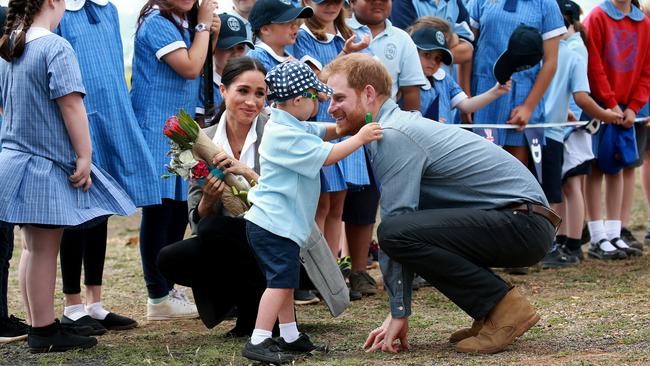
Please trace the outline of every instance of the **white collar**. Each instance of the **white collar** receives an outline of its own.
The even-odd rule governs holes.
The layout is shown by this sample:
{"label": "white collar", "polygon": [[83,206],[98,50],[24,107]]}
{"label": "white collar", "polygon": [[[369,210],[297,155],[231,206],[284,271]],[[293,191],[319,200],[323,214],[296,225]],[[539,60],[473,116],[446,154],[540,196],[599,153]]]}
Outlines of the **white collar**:
{"label": "white collar", "polygon": [[[245,164],[250,168],[254,168],[255,164],[255,152],[254,145],[257,140],[257,135],[256,128],[257,130],[258,116],[253,121],[247,135],[241,152],[239,161]],[[217,126],[213,140],[216,143],[222,146],[226,154],[234,158],[234,155],[227,136],[227,130],[226,113],[224,112],[221,117]]]}
{"label": "white collar", "polygon": [[[369,31],[367,32],[371,33],[370,28],[366,25],[360,23],[353,14],[352,17],[347,19],[347,22],[348,26],[354,30],[356,30],[364,27]],[[389,19],[385,19],[385,29],[381,32],[375,37],[373,38],[376,38],[384,34],[390,35],[392,32],[392,24]]]}
{"label": "white collar", "polygon": [[220,74],[218,74],[216,70],[213,70],[213,82],[217,87],[220,86],[221,82],[221,78],[222,78]]}
{"label": "white collar", "polygon": [[[185,19],[180,18],[177,14],[172,12],[172,17],[176,23],[182,25],[183,28],[185,29],[189,29],[189,24],[187,19],[185,16]],[[155,5],[151,7],[153,8],[152,9],[160,10],[158,5]]]}
{"label": "white collar", "polygon": [[271,47],[262,41],[261,40],[257,42],[255,46],[263,49],[268,52],[271,56],[272,57],[279,62],[283,62],[287,60],[291,55],[290,56],[286,50],[285,49],[285,54],[287,54],[287,56],[281,56],[276,54]]}
{"label": "white collar", "polygon": [[333,41],[335,37],[339,37],[342,39],[344,39],[342,35],[338,29],[336,35],[334,35],[330,33],[326,33],[327,40],[325,41],[319,40],[312,32],[307,26],[304,22],[300,27],[302,29],[315,40],[320,43],[329,43]]}
{"label": "white collar", "polygon": [[28,43],[42,37],[47,36],[51,34],[54,34],[49,30],[44,28],[38,27],[30,27],[26,33],[25,42]]}
{"label": "white collar", "polygon": [[[446,76],[446,72],[441,66],[432,76],[432,78],[438,81],[439,81],[443,80]],[[426,80],[426,84],[421,86],[422,90],[427,90],[431,89],[432,86],[429,78],[427,76]]]}
{"label": "white collar", "polygon": [[[86,0],[65,0],[66,2],[66,10],[71,11],[78,11],[83,8],[86,2]],[[109,2],[109,0],[88,0],[100,6],[106,6]]]}

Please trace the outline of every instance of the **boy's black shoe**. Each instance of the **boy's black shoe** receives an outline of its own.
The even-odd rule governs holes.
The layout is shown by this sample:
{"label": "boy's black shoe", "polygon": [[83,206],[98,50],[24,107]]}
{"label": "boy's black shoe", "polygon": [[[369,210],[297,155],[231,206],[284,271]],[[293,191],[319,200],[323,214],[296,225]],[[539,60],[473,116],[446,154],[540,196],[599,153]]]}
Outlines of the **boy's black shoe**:
{"label": "boy's black shoe", "polygon": [[300,333],[298,338],[293,342],[289,343],[285,341],[282,337],[277,338],[277,342],[279,346],[282,350],[287,351],[293,353],[302,353],[321,352],[325,353],[328,352],[328,346],[323,344],[314,344],[310,339],[308,335],[304,333]]}
{"label": "boy's black shoe", "polygon": [[31,353],[56,352],[61,352],[73,349],[81,349],[93,347],[97,344],[96,338],[77,335],[66,332],[61,326],[57,318],[55,322],[45,327],[33,327],[29,329],[28,336],[28,345]]}
{"label": "boy's black shoe", "polygon": [[249,339],[242,351],[242,356],[243,356],[251,360],[276,364],[290,363],[294,360],[294,356],[280,348],[276,340],[272,338],[268,338],[257,345],[253,345]]}
{"label": "boy's black shoe", "polygon": [[632,232],[625,227],[621,227],[621,239],[627,243],[630,247],[643,251],[644,247],[642,243],[632,234]]}
{"label": "boy's black shoe", "polygon": [[[83,336],[98,335],[102,335],[106,333],[107,329],[101,324],[99,322],[88,315],[86,315],[74,321],[63,314],[61,322],[61,325],[66,328],[71,328],[72,333],[75,333]],[[90,328],[90,332],[87,331],[87,328]]]}
{"label": "boy's black shoe", "polygon": [[584,254],[582,250],[582,248],[574,249],[569,248],[565,245],[563,245],[560,250],[567,254],[572,256],[576,258],[580,261],[584,261]]}
{"label": "boy's black shoe", "polygon": [[3,344],[26,339],[29,327],[23,322],[25,321],[12,315],[8,318],[0,318],[0,344]]}
{"label": "boy's black shoe", "polygon": [[618,250],[618,249],[610,251],[606,251],[601,248],[601,244],[609,240],[606,239],[602,239],[597,243],[591,243],[588,252],[589,257],[602,260],[606,260],[623,259],[628,258],[624,251]]}
{"label": "boy's black shoe", "polygon": [[116,314],[111,312],[103,320],[97,319],[93,319],[106,329],[111,330],[126,330],[134,328],[138,326],[137,321],[127,317]]}

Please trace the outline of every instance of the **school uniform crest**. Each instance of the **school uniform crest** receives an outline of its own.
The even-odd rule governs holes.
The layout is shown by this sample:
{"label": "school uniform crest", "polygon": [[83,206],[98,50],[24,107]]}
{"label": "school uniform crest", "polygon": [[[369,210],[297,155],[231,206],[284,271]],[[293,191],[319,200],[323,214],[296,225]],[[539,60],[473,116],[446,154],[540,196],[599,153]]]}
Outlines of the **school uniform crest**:
{"label": "school uniform crest", "polygon": [[236,32],[240,30],[241,28],[239,21],[234,17],[230,17],[227,22],[227,26],[234,32]]}
{"label": "school uniform crest", "polygon": [[278,0],[281,2],[287,5],[292,5],[290,0]]}
{"label": "school uniform crest", "polygon": [[391,60],[393,60],[395,57],[397,53],[397,48],[395,44],[393,43],[388,43],[385,49],[385,55],[386,59]]}

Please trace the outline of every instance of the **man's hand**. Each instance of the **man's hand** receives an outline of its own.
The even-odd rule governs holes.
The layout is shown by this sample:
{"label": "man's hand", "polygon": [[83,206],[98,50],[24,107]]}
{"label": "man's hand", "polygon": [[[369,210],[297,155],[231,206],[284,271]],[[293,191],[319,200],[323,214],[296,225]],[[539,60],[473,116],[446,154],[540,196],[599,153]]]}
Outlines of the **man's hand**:
{"label": "man's hand", "polygon": [[[373,352],[380,349],[384,352],[396,353],[400,350],[409,350],[410,348],[407,338],[408,328],[408,318],[394,318],[389,314],[388,316],[381,326],[371,331],[363,347],[368,352]],[[400,342],[398,347],[394,344],[396,340]]]}

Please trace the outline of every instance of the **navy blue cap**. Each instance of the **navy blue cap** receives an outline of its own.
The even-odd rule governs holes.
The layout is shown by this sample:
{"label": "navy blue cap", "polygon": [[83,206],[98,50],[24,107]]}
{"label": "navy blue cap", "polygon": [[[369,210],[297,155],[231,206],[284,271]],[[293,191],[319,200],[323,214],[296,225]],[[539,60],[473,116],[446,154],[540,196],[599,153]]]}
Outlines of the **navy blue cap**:
{"label": "navy blue cap", "polygon": [[231,14],[224,13],[219,15],[221,23],[219,34],[216,47],[220,49],[228,49],[240,44],[244,44],[253,49],[255,45],[247,37],[247,32],[246,27],[242,20]]}
{"label": "navy blue cap", "polygon": [[610,124],[605,124],[601,130],[600,140],[598,142],[597,163],[601,170],[606,174],[611,175],[616,174],[621,171],[624,167],[632,165],[639,159],[634,128],[625,128],[621,126]]}
{"label": "navy blue cap", "polygon": [[443,51],[443,62],[447,65],[451,65],[453,62],[453,57],[451,52],[448,48],[445,36],[443,32],[433,27],[428,27],[426,28],[421,28],[414,32],[411,37],[418,49],[425,51],[431,51],[436,50]]}
{"label": "navy blue cap", "polygon": [[268,97],[270,100],[283,101],[302,95],[302,93],[312,88],[318,91],[329,95],[333,94],[333,89],[320,81],[310,67],[303,62],[295,61],[287,61],[277,65],[267,73],[265,80],[269,88],[269,92]]}
{"label": "navy blue cap", "polygon": [[251,11],[249,18],[253,31],[259,30],[263,25],[270,24],[278,24],[287,23],[299,18],[308,18],[313,16],[313,9],[310,7],[302,7],[298,8],[293,6],[290,0],[257,0]]}
{"label": "navy blue cap", "polygon": [[521,24],[517,27],[510,36],[507,49],[500,55],[495,64],[493,70],[494,75],[498,82],[503,85],[508,81],[515,72],[526,70],[539,64],[543,57],[544,50],[542,37],[539,31],[535,28]]}

